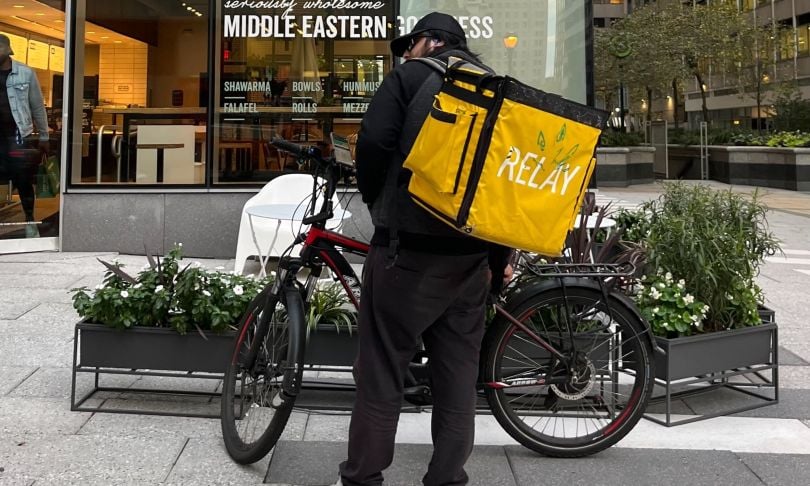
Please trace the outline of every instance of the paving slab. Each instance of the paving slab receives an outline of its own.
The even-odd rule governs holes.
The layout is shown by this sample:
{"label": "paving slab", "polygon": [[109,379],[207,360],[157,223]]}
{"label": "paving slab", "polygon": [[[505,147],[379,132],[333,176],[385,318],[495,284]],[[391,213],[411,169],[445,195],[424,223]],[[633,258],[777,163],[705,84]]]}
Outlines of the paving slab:
{"label": "paving slab", "polygon": [[14,281],[14,287],[18,288],[49,289],[68,289],[76,286],[75,284],[79,282],[83,277],[71,274],[62,274],[40,275],[23,274],[15,276]]}
{"label": "paving slab", "polygon": [[[735,414],[740,417],[757,417],[795,419],[802,419],[810,417],[810,390],[804,389],[780,389],[779,398],[779,403],[770,405],[764,407]],[[698,414],[708,414],[738,406],[758,403],[759,399],[740,393],[723,389],[719,389],[710,393],[686,400],[690,407]]]}
{"label": "paving slab", "polygon": [[68,303],[72,302],[69,293],[67,289],[37,289],[9,287],[7,288],[0,288],[0,300],[14,302],[30,302],[32,307],[40,303],[52,302],[63,303]]}
{"label": "paving slab", "polygon": [[798,485],[807,484],[810,470],[810,455],[748,454],[738,454],[740,460],[754,472],[762,481],[765,485]]}
{"label": "paving slab", "polygon": [[[10,392],[8,396],[17,397],[60,398],[69,401],[71,394],[71,368],[40,367]],[[88,373],[77,373],[76,397],[80,397],[89,392],[93,386],[93,375]],[[109,380],[104,382],[105,385],[127,387],[136,379],[125,375],[110,375]]]}
{"label": "paving slab", "polygon": [[[799,420],[731,416],[729,417],[718,417],[708,420],[667,427],[645,420],[640,421],[615,447],[620,448],[674,449],[711,449],[753,453],[806,454],[810,454],[810,429]],[[674,421],[694,417],[676,415],[672,417]]]}
{"label": "paving slab", "polygon": [[36,479],[37,484],[77,484],[88,485],[133,484],[158,484],[167,477],[175,460],[180,453],[186,441],[182,438],[169,439],[165,438],[156,439],[105,437],[103,442],[92,436],[58,436],[52,435],[15,444],[7,441],[0,445],[0,464],[4,464],[5,474]]}
{"label": "paving slab", "polygon": [[221,439],[192,437],[186,444],[180,456],[166,479],[165,483],[170,485],[179,484],[192,485],[215,484],[258,485],[262,483],[270,461],[270,455],[252,465],[240,465],[236,463],[228,456]]}
{"label": "paving slab", "polygon": [[1,321],[0,326],[0,333],[3,337],[0,341],[0,366],[35,366],[58,367],[72,367],[72,357],[73,345],[71,341],[63,337],[53,336],[46,333],[22,333],[15,330],[14,321]]}
{"label": "paving slab", "polygon": [[0,437],[23,440],[33,436],[45,436],[68,435],[75,434],[90,417],[90,413],[71,412],[68,401],[64,400],[6,397],[0,397]]}
{"label": "paving slab", "polygon": [[30,301],[12,301],[4,299],[0,299],[0,320],[13,320],[17,319],[38,305]]}
{"label": "paving slab", "polygon": [[138,414],[96,413],[76,432],[81,435],[132,437],[153,438],[172,436],[187,438],[217,438],[221,436],[221,427],[219,419],[213,419],[159,416]]}
{"label": "paving slab", "polygon": [[[780,379],[781,377],[781,367],[786,366],[810,366],[810,362],[802,358],[791,351],[781,346],[779,348]],[[810,382],[806,382],[806,387],[810,387]]]}
{"label": "paving slab", "polygon": [[19,385],[28,377],[32,375],[38,368],[33,366],[26,366],[22,367],[16,366],[0,366],[0,397],[7,394]]}
{"label": "paving slab", "polygon": [[319,413],[314,412],[310,414],[303,440],[309,441],[346,441],[348,437],[348,430],[351,417],[347,414],[327,413],[329,412]]}
{"label": "paving slab", "polygon": [[[337,478],[338,466],[347,457],[346,442],[332,442],[310,441],[293,442],[281,441],[276,447],[264,482],[272,484],[290,484],[304,486],[320,486],[334,484]],[[503,448],[499,446],[476,446],[465,469],[470,477],[469,485],[512,486],[516,484],[509,467],[509,463]],[[422,484],[421,480],[426,471],[432,452],[432,445],[397,443],[392,466],[384,472],[385,484],[401,486],[416,486]]]}
{"label": "paving slab", "polygon": [[654,450],[611,448],[593,456],[574,459],[559,459],[542,457],[522,447],[505,447],[518,485],[522,486],[593,485],[608,485],[625,486],[630,484],[663,486],[667,485],[680,486],[722,484],[740,486],[761,486],[762,482],[731,452],[700,450]]}

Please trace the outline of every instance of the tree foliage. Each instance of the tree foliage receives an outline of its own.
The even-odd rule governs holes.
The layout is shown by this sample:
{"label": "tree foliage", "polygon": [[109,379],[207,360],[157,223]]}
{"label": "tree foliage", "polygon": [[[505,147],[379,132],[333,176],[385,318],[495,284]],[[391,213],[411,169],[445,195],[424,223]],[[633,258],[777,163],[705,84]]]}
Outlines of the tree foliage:
{"label": "tree foliage", "polygon": [[[751,44],[757,30],[745,13],[739,11],[735,2],[713,2],[709,4],[685,5],[680,2],[658,2],[648,4],[633,11],[631,15],[616,23],[607,37],[621,36],[630,46],[630,55],[623,59],[621,73],[624,83],[650,93],[654,91],[665,92],[669,87],[694,78],[701,92],[704,119],[708,119],[708,110],[706,106],[706,85],[712,72],[739,72],[743,68],[750,68],[758,59],[758,49],[753,49]],[[738,84],[742,83],[741,76],[730,76]],[[606,64],[613,61],[598,58],[597,63]],[[597,42],[611,42],[599,38]]]}

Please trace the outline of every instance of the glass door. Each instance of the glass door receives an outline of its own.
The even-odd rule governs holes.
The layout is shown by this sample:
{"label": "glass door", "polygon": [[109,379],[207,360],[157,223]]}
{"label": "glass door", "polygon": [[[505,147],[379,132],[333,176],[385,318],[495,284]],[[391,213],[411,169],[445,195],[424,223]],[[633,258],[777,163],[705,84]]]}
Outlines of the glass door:
{"label": "glass door", "polygon": [[[0,173],[0,253],[57,249],[59,232],[61,152],[61,106],[65,59],[65,23],[64,2],[24,0],[0,0],[0,69]],[[16,118],[11,113],[11,104],[17,105]]]}

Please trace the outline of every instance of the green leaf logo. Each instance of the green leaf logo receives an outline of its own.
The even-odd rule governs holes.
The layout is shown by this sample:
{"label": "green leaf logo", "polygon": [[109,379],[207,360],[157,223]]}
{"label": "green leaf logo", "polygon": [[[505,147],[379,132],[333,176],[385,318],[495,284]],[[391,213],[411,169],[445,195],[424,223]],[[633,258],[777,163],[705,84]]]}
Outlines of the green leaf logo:
{"label": "green leaf logo", "polygon": [[565,139],[567,130],[567,125],[564,123],[561,128],[560,131],[557,136],[556,140],[558,143],[563,141]]}

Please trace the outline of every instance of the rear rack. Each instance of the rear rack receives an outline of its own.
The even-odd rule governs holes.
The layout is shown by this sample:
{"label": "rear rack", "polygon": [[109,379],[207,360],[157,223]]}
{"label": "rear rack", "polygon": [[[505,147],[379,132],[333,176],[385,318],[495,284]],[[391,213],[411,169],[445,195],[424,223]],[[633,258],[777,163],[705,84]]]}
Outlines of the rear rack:
{"label": "rear rack", "polygon": [[633,277],[636,271],[636,267],[633,263],[628,262],[619,264],[597,263],[546,263],[542,264],[534,263],[524,264],[520,265],[521,269],[526,272],[538,277],[573,277],[594,278]]}

